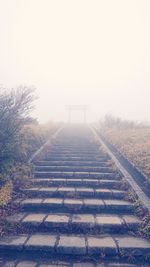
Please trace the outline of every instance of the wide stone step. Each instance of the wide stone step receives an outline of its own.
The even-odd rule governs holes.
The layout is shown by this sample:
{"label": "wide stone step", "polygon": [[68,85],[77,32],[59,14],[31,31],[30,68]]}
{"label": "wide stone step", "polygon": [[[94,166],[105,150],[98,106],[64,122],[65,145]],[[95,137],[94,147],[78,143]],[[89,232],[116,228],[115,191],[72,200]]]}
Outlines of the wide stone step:
{"label": "wide stone step", "polygon": [[93,172],[91,173],[95,172],[98,173],[96,172],[105,173],[116,173],[116,170],[113,170],[113,168],[107,167],[99,167],[83,166],[46,166],[42,165],[44,166],[39,165],[41,166],[37,166],[33,167],[35,168],[35,173],[36,171],[39,172],[54,172],[52,171],[57,172],[55,171],[62,172]]}
{"label": "wide stone step", "polygon": [[96,199],[86,198],[82,199],[60,198],[30,198],[20,201],[16,201],[21,207],[23,211],[31,211],[35,212],[46,211],[56,212],[56,211],[60,212],[81,213],[91,213],[89,212],[97,213],[95,212],[102,213],[110,213],[127,214],[131,214],[134,212],[134,208],[133,204],[129,202],[124,200],[104,199]]}
{"label": "wide stone step", "polygon": [[75,156],[77,157],[73,156],[75,157],[67,156],[63,155],[63,156],[58,155],[57,157],[55,156],[51,156],[52,155],[48,156],[44,156],[43,159],[43,160],[52,161],[56,161],[54,160],[59,161],[97,161],[101,162],[105,161],[110,160],[110,157],[106,156],[108,157],[99,157],[101,156],[97,157],[87,156],[88,155],[84,156]]}
{"label": "wide stone step", "polygon": [[102,162],[96,161],[98,162],[94,161],[34,161],[35,166],[79,166],[77,167],[82,166],[99,167],[110,167],[112,166],[112,162],[111,161],[105,162],[107,161]]}
{"label": "wide stone step", "polygon": [[44,258],[39,260],[37,257],[34,260],[29,257],[29,259],[25,259],[23,260],[19,255],[16,260],[16,257],[14,260],[14,258],[7,260],[4,257],[1,261],[3,267],[50,267],[142,267],[149,267],[149,264],[146,264],[142,262],[141,261],[140,263],[138,258],[138,263],[127,263],[127,260],[124,259],[123,261],[121,260],[106,260],[106,261],[103,259],[98,260],[97,258],[96,263],[94,259],[68,259],[68,258],[64,260],[65,259],[55,260],[49,259],[45,260]]}
{"label": "wide stone step", "polygon": [[86,235],[47,234],[40,233],[31,235],[25,234],[5,237],[0,239],[0,253],[7,256],[11,253],[15,253],[16,256],[20,254],[23,256],[24,254],[29,255],[36,256],[50,257],[59,258],[60,255],[70,255],[70,257],[78,256],[82,257],[89,256],[97,256],[104,255],[109,258],[115,257],[119,257],[123,258],[131,255],[136,258],[144,258],[150,254],[150,242],[142,238],[134,237],[127,235],[124,236],[120,235],[106,235],[102,236],[97,235],[96,237],[91,235],[87,237]]}
{"label": "wide stone step", "polygon": [[92,234],[113,233],[111,234],[119,233],[121,234],[137,230],[140,225],[140,220],[136,217],[131,215],[127,215],[119,216],[114,214],[110,215],[106,214],[74,214],[76,215],[71,214],[53,213],[54,214],[48,213],[19,213],[21,214],[16,214],[12,216],[8,217],[7,222],[17,228],[17,232],[24,230],[25,233],[42,232],[53,232],[51,233],[57,232],[61,233]]}
{"label": "wide stone step", "polygon": [[73,153],[67,152],[69,153],[65,152],[66,153],[60,152],[51,151],[48,153],[46,153],[46,156],[49,157],[49,156],[51,157],[55,156],[53,157],[58,157],[62,156],[66,155],[64,156],[75,157],[87,157],[85,158],[90,157],[105,157],[106,155],[107,154],[98,153],[100,152],[87,153],[79,152],[81,153],[73,152],[75,153],[71,152]]}
{"label": "wide stone step", "polygon": [[96,148],[96,149],[91,148],[90,150],[88,147],[83,149],[79,148],[62,148],[60,149],[55,146],[56,147],[52,147],[50,150],[50,154],[51,152],[54,153],[56,152],[62,154],[62,153],[65,154],[73,153],[74,154],[92,154],[96,153],[97,154],[101,154],[101,153],[103,154],[104,152],[101,152],[100,149]]}
{"label": "wide stone step", "polygon": [[118,179],[120,178],[120,174],[116,172],[109,173],[101,172],[83,172],[81,171],[77,172],[57,171],[35,171],[34,174],[35,178],[92,178],[109,179]]}
{"label": "wide stone step", "polygon": [[35,187],[31,188],[30,188],[22,190],[24,193],[30,197],[62,197],[77,198],[86,197],[90,198],[115,199],[124,199],[126,196],[126,192],[121,190],[114,190],[98,188],[78,187]]}
{"label": "wide stone step", "polygon": [[85,179],[87,178],[81,179],[77,178],[71,179],[73,178],[68,179],[62,178],[39,178],[35,179],[35,178],[30,181],[34,184],[34,186],[72,186],[80,187],[83,186],[87,187],[98,188],[115,189],[121,188],[122,184],[121,180],[103,179]]}
{"label": "wide stone step", "polygon": [[101,145],[99,145],[92,143],[87,142],[83,144],[82,142],[76,143],[71,142],[69,143],[63,143],[63,141],[60,145],[58,142],[58,140],[57,138],[57,142],[53,143],[52,147],[58,149],[74,149],[78,150],[79,149],[84,150],[88,149],[86,150],[95,150],[101,148]]}

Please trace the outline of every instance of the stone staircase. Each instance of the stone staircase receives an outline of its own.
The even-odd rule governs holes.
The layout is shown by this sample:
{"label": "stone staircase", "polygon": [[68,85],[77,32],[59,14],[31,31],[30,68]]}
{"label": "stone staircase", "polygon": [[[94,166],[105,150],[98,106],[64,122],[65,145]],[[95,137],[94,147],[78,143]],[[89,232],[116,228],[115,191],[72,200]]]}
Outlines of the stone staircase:
{"label": "stone staircase", "polygon": [[[127,191],[124,186],[122,174],[117,170],[110,158],[105,152],[94,140],[93,135],[88,127],[82,126],[65,127],[60,133],[52,147],[46,150],[42,159],[34,159],[35,170],[31,188],[24,189],[25,199],[15,201],[21,206],[21,212],[8,218],[8,223],[13,225],[17,230],[17,235],[10,235],[0,239],[0,254],[3,258],[0,266],[38,266],[42,267],[47,266],[93,267],[142,266],[150,266],[147,262],[150,251],[150,242],[144,238],[138,237],[138,229],[141,222],[134,214],[134,204],[127,200]],[[130,261],[137,262],[131,264]]]}

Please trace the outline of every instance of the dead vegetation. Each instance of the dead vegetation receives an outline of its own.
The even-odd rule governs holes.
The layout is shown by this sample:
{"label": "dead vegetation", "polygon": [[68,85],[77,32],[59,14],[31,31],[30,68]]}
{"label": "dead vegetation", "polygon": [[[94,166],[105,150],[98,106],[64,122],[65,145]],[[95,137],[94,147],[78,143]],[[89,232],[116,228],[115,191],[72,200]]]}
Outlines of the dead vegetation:
{"label": "dead vegetation", "polygon": [[123,155],[138,168],[149,178],[150,178],[150,126],[145,124],[138,123],[130,121],[126,121],[108,116],[106,116],[105,120],[100,124],[100,128],[102,133],[107,139],[111,144],[113,144],[116,148],[120,150]]}

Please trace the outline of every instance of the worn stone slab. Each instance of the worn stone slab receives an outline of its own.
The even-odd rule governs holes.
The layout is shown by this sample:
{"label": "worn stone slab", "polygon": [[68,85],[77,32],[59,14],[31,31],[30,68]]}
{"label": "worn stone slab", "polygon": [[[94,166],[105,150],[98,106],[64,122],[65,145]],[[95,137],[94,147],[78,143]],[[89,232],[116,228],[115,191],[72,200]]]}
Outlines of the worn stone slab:
{"label": "worn stone slab", "polygon": [[26,235],[13,236],[9,235],[10,236],[6,236],[0,239],[0,249],[14,249],[19,250],[23,249],[23,246],[26,241],[28,236]]}
{"label": "worn stone slab", "polygon": [[35,173],[35,177],[38,178],[43,178],[41,177],[45,178],[49,178],[53,177],[58,178],[64,178],[62,177],[66,178],[73,177],[74,173],[75,172],[71,172],[67,171],[69,172],[65,171],[67,172],[59,171],[36,171]]}
{"label": "worn stone slab", "polygon": [[68,225],[68,224],[70,217],[71,216],[56,214],[49,214],[44,223],[44,225],[49,226],[53,225],[56,226],[60,226],[61,223],[62,227]]}
{"label": "worn stone slab", "polygon": [[118,180],[116,180],[103,179],[99,180],[99,186],[103,186],[110,189],[118,188],[122,185],[121,184]]}
{"label": "worn stone slab", "polygon": [[122,222],[120,218],[118,217],[120,216],[108,215],[96,215],[96,221],[98,225],[107,226],[113,226],[111,227],[115,226],[119,226],[117,225],[121,226],[122,224]]}
{"label": "worn stone slab", "polygon": [[66,192],[75,193],[75,188],[73,187],[59,187],[58,192],[61,193]]}
{"label": "worn stone slab", "polygon": [[0,266],[7,267],[15,267],[16,265],[16,261],[4,261],[6,262],[1,263],[3,262],[0,262]]}
{"label": "worn stone slab", "polygon": [[119,248],[120,252],[127,252],[127,253],[132,251],[132,255],[141,255],[145,254],[150,253],[150,241],[147,240],[142,238],[127,236],[121,236],[119,237],[115,237],[116,242],[117,241]]}
{"label": "worn stone slab", "polygon": [[42,249],[44,251],[49,251],[54,252],[54,248],[56,243],[56,235],[42,234],[33,234],[35,235],[31,235],[31,236],[25,245],[25,249],[28,250],[37,250]]}
{"label": "worn stone slab", "polygon": [[86,253],[85,239],[84,237],[61,235],[60,238],[59,243],[57,249],[56,249],[58,253],[64,254],[81,255],[85,255]]}
{"label": "worn stone slab", "polygon": [[[107,267],[137,267],[137,266],[136,264],[124,263],[108,263]],[[144,266],[142,263],[142,266],[139,266],[138,264],[138,267],[148,267],[148,266],[144,264]],[[100,265],[96,266],[99,267],[99,266]]]}
{"label": "worn stone slab", "polygon": [[100,254],[98,255],[105,253],[107,255],[116,255],[117,253],[117,248],[115,243],[111,236],[109,237],[105,237],[106,236],[102,237],[88,237],[88,253],[92,255],[93,254]]}
{"label": "worn stone slab", "polygon": [[73,176],[76,178],[88,178],[89,176],[89,172],[87,171],[88,172],[82,171],[78,172],[80,171],[75,171]]}
{"label": "worn stone slab", "polygon": [[126,196],[126,192],[121,190],[117,190],[113,189],[114,190],[111,190],[114,197],[119,196],[125,197]]}
{"label": "worn stone slab", "polygon": [[69,263],[62,261],[52,261],[51,263],[49,262],[42,264],[41,264],[37,267],[71,267],[70,263],[68,262]]}
{"label": "worn stone slab", "polygon": [[99,199],[84,199],[84,202],[85,208],[88,208],[91,209],[89,208],[101,210],[104,209],[104,204],[103,200]]}
{"label": "worn stone slab", "polygon": [[12,215],[7,218],[7,221],[13,223],[20,223],[22,220],[26,215],[26,213],[20,213]]}
{"label": "worn stone slab", "polygon": [[73,215],[72,219],[72,223],[75,224],[89,224],[93,225],[95,224],[95,220],[93,215],[89,214],[76,214],[78,215]]}
{"label": "worn stone slab", "polygon": [[79,192],[83,192],[94,193],[94,189],[90,188],[80,187],[75,189],[77,190],[75,191]]}
{"label": "worn stone slab", "polygon": [[34,214],[30,214],[25,217],[22,222],[25,223],[31,223],[35,225],[39,225],[43,222],[45,217],[46,217],[46,214],[36,214],[32,213]]}
{"label": "worn stone slab", "polygon": [[75,199],[65,199],[64,202],[64,207],[66,207],[70,209],[71,207],[71,209],[73,208],[77,209],[75,208],[79,208],[83,206],[83,200]]}
{"label": "worn stone slab", "polygon": [[110,189],[104,188],[105,189],[101,188],[98,188],[94,190],[96,191],[94,192],[99,193],[110,193],[111,195],[112,191]]}
{"label": "worn stone slab", "polygon": [[30,205],[41,204],[43,200],[42,198],[32,198],[34,199],[28,198],[30,199],[23,200],[21,203],[21,205]]}
{"label": "worn stone slab", "polygon": [[58,189],[58,187],[43,187],[39,189],[39,192],[56,192]]}
{"label": "worn stone slab", "polygon": [[40,189],[40,187],[34,187],[30,188],[26,188],[22,191],[39,191]]}
{"label": "worn stone slab", "polygon": [[76,193],[79,195],[88,196],[86,197],[90,196],[94,196],[94,189],[90,188],[80,187],[76,189]]}
{"label": "worn stone slab", "polygon": [[37,266],[37,262],[29,261],[23,261],[19,262],[16,266],[17,267],[33,267]]}
{"label": "worn stone slab", "polygon": [[87,262],[82,262],[78,263],[73,263],[73,267],[95,267],[95,264]]}
{"label": "worn stone slab", "polygon": [[70,265],[64,265],[60,264],[62,265],[58,264],[41,264],[43,265],[39,265],[39,267],[67,267],[65,266],[69,267],[68,266],[70,267]]}
{"label": "worn stone slab", "polygon": [[125,221],[127,225],[133,225],[138,224],[138,225],[143,222],[137,217],[132,215],[123,215],[122,217]]}
{"label": "worn stone slab", "polygon": [[115,209],[117,210],[118,209],[122,208],[122,210],[125,210],[123,211],[128,210],[133,211],[133,204],[127,201],[121,200],[112,199],[110,200],[104,200],[104,202],[106,206],[106,208]]}
{"label": "worn stone slab", "polygon": [[62,178],[56,178],[58,179],[52,178],[40,178],[42,179],[38,178],[37,179],[35,178],[30,181],[37,185],[46,186],[55,186],[53,187],[57,186],[55,187],[62,185],[66,182],[66,179]]}
{"label": "worn stone slab", "polygon": [[61,206],[63,203],[63,199],[55,198],[48,198],[44,199],[44,200],[42,204],[43,204],[44,207],[44,205],[51,206],[54,208],[55,206],[56,208]]}

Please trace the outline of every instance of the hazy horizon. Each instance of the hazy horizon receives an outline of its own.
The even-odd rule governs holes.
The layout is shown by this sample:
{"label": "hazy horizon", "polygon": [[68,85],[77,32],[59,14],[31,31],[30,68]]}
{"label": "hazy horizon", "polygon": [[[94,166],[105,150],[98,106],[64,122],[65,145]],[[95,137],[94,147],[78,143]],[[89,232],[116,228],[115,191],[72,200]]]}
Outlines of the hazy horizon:
{"label": "hazy horizon", "polygon": [[[150,107],[149,101],[150,91],[150,20],[149,12],[150,10],[150,1],[146,0],[75,0],[0,0],[0,34],[1,38],[0,47],[0,71],[1,75],[0,84],[5,87],[11,88],[21,85],[32,86],[36,87],[36,94],[38,98],[36,102],[36,110],[32,113],[41,123],[50,120],[62,121],[67,120],[67,113],[65,106],[71,104],[79,105],[84,104],[89,106],[87,114],[88,121],[95,121],[109,113],[113,115],[132,120],[149,121]],[[79,121],[83,118],[81,113],[77,112],[73,114],[73,121]]]}

